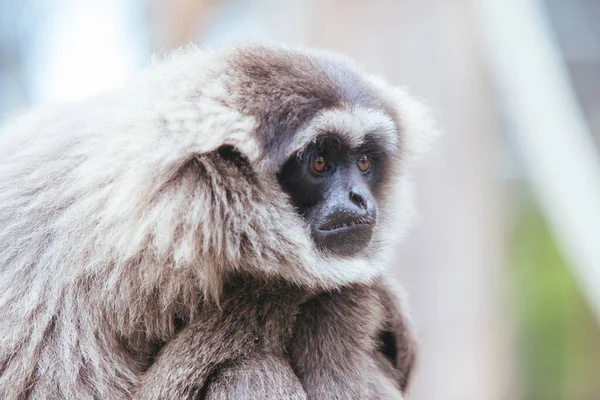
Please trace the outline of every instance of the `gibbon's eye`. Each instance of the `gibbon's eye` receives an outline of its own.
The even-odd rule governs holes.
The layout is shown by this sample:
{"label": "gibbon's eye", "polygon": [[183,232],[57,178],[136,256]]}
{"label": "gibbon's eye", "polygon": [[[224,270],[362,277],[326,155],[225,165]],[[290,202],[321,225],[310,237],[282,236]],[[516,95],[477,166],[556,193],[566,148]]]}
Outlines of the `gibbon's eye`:
{"label": "gibbon's eye", "polygon": [[369,170],[371,166],[371,160],[367,155],[362,155],[358,158],[357,163],[358,167],[360,171],[365,172]]}
{"label": "gibbon's eye", "polygon": [[322,173],[326,171],[328,169],[328,165],[326,160],[322,155],[318,155],[314,158],[312,167],[314,171],[318,173]]}

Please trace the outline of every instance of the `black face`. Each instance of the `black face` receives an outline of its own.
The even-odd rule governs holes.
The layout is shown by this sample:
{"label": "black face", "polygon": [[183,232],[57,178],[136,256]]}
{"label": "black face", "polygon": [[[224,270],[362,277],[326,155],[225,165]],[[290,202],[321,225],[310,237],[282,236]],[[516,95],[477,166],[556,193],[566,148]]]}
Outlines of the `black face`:
{"label": "black face", "polygon": [[377,152],[377,147],[368,140],[360,149],[350,149],[334,136],[326,136],[297,155],[292,156],[285,164],[278,175],[279,181],[283,188],[290,196],[294,205],[310,226],[312,237],[319,248],[340,256],[352,256],[367,247],[372,237],[377,215],[376,193],[383,174],[383,164],[382,155]]}

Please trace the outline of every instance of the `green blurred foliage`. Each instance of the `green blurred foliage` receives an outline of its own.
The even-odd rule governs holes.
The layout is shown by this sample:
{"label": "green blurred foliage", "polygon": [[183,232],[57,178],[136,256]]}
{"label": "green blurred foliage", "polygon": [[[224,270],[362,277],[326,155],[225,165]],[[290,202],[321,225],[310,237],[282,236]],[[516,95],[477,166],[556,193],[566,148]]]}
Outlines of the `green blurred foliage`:
{"label": "green blurred foliage", "polygon": [[527,400],[587,400],[600,399],[600,332],[599,325],[582,295],[539,209],[531,201],[521,205],[511,243],[512,265],[510,271],[513,305],[516,312],[519,336],[517,358],[523,396]]}

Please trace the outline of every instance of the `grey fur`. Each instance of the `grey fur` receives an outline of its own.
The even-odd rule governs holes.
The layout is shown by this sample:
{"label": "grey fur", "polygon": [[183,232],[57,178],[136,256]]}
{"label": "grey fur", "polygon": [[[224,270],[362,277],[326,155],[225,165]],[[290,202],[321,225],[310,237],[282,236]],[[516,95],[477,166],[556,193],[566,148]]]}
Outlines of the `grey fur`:
{"label": "grey fur", "polygon": [[[342,59],[322,53],[264,46],[248,46],[208,51],[189,49],[158,63],[121,91],[29,114],[9,125],[0,135],[0,398],[120,399],[144,392],[146,382],[154,395],[162,383],[151,380],[152,372],[164,365],[163,377],[175,378],[179,372],[168,365],[202,355],[207,342],[188,347],[184,340],[197,340],[204,333],[218,339],[241,323],[225,319],[218,304],[241,301],[237,315],[257,313],[254,303],[223,294],[239,271],[277,291],[278,281],[303,293],[326,293],[349,284],[370,285],[378,279],[392,254],[396,236],[406,230],[411,216],[410,190],[406,172],[411,159],[422,151],[432,130],[425,110],[404,91],[363,75]],[[330,123],[338,124],[348,140],[359,144],[370,126],[396,157],[372,244],[355,259],[339,259],[315,250],[307,229],[279,187],[274,175],[283,160],[312,140]],[[303,357],[285,365],[280,351],[264,357],[248,357],[248,349],[232,346],[230,361],[237,358],[244,363],[230,367],[248,371],[246,375],[223,370],[219,377],[213,373],[226,365],[215,360],[208,375],[215,387],[199,388],[217,399],[236,382],[265,382],[275,376],[261,376],[254,367],[258,363],[280,372],[282,386],[293,392],[300,387],[290,368],[306,383]],[[292,338],[293,314],[274,312],[275,330],[264,333],[269,346],[285,342],[298,343],[296,352],[308,345]],[[343,83],[349,76],[354,89],[364,86],[359,95],[345,92]],[[197,375],[204,365],[198,359],[188,366]],[[382,318],[368,319],[375,326],[383,326]],[[398,200],[404,209],[399,213],[391,207]],[[376,376],[382,369],[370,362]],[[321,346],[332,340],[327,333]],[[306,321],[306,329],[319,329]],[[279,304],[266,301],[265,308]],[[286,114],[275,113],[280,105]],[[213,320],[216,331],[207,328]],[[249,333],[241,325],[239,334]]]}
{"label": "grey fur", "polygon": [[[143,378],[135,397],[148,400],[177,398],[234,399],[401,399],[414,363],[415,349],[405,317],[390,289],[381,281],[368,285],[350,285],[338,290],[312,294],[283,282],[259,282],[247,276],[237,277],[226,286],[223,304],[211,307],[204,306],[195,320],[162,349],[155,361]],[[378,339],[383,331],[394,336],[394,363],[380,351]]]}

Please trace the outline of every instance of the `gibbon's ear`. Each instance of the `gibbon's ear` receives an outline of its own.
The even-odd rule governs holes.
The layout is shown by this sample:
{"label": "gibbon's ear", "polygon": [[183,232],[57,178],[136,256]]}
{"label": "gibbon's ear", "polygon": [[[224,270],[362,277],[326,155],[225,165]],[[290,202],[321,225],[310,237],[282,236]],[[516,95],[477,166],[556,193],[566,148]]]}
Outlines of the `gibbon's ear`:
{"label": "gibbon's ear", "polygon": [[388,291],[380,291],[380,297],[386,314],[385,323],[378,335],[377,339],[377,348],[376,359],[382,369],[389,379],[393,380],[403,393],[407,391],[416,362],[417,346],[416,341],[412,335],[412,328],[410,320],[407,315],[407,311],[402,304],[406,302]]}
{"label": "gibbon's ear", "polygon": [[430,150],[435,140],[440,134],[439,130],[428,106],[421,101],[414,98],[407,88],[392,86],[388,84],[380,78],[371,76],[369,78],[375,87],[379,89],[383,96],[392,106],[399,129],[401,151],[404,159],[408,159],[410,164],[419,159]]}

